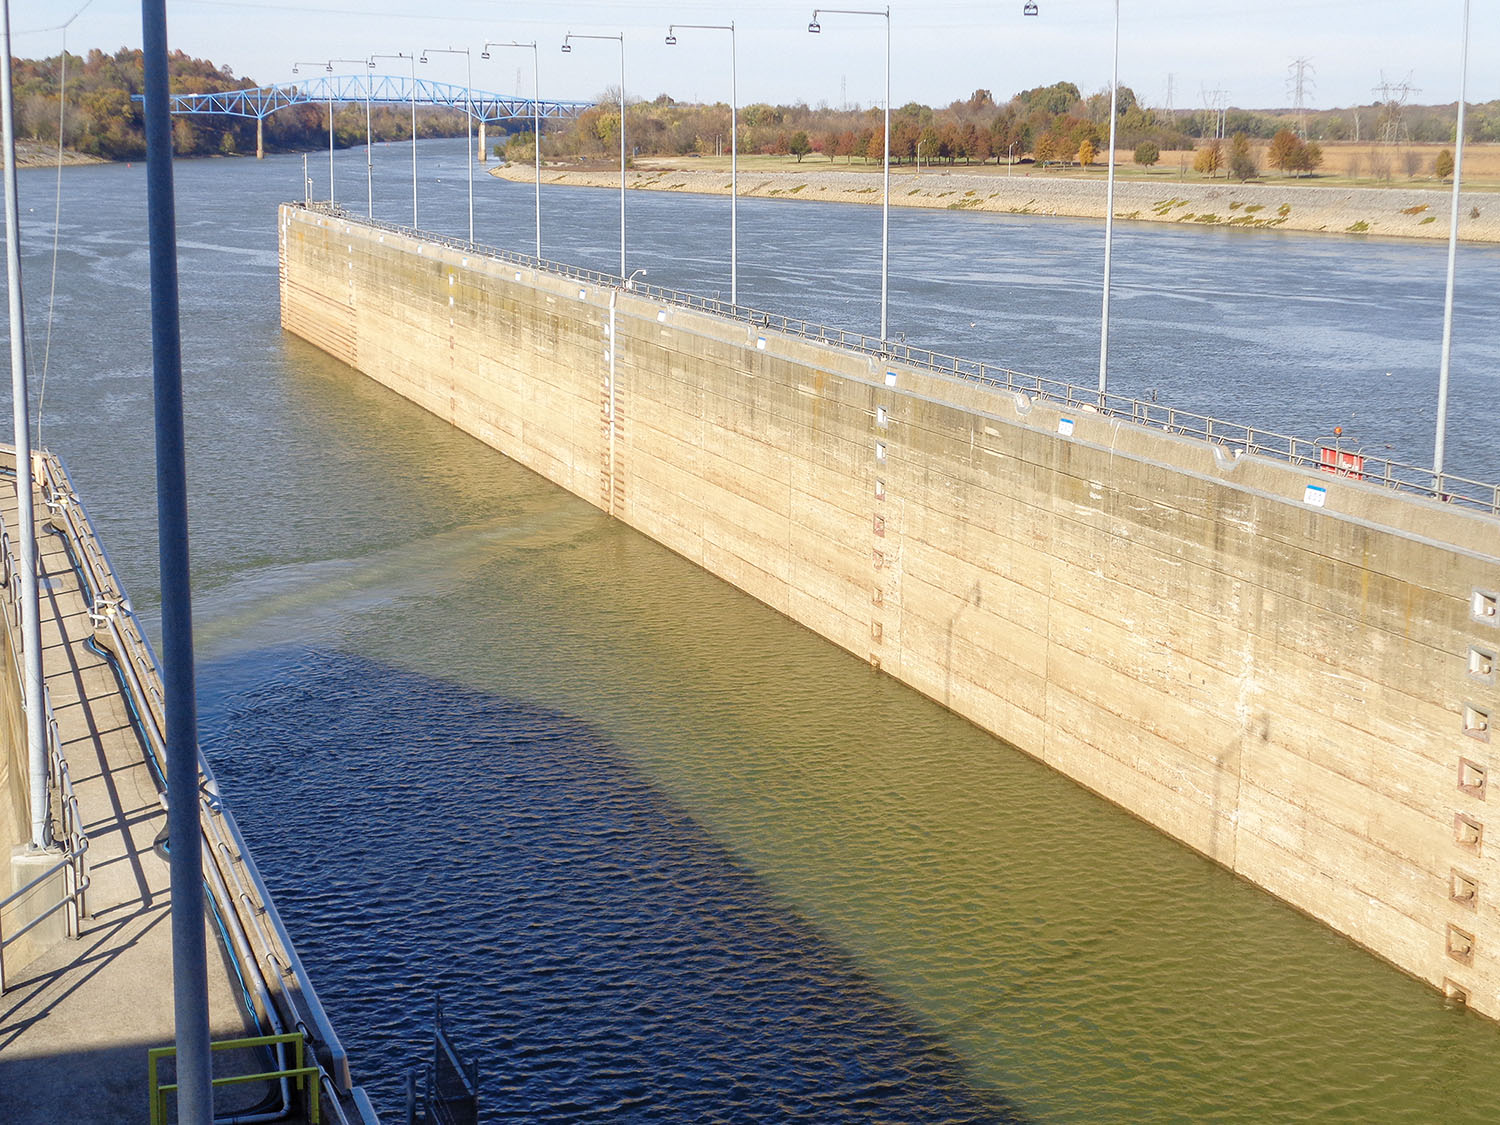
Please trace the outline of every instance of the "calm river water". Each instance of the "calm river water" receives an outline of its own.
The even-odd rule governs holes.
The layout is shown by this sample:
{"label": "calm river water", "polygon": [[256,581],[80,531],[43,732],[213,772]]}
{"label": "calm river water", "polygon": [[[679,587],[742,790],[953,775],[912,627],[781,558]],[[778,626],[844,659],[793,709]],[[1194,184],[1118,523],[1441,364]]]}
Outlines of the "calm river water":
{"label": "calm river water", "polygon": [[[478,1057],[490,1115],[531,1121],[920,1122],[1481,1122],[1500,1118],[1500,1032],[1317,925],[278,329],[274,204],[301,193],[301,157],[181,163],[177,168],[203,741],[364,1082],[395,1121],[403,1071],[419,1063],[435,994]],[[1431,455],[1444,247],[1125,225],[1118,230],[1114,385],[1219,416],[1313,437],[1340,423],[1359,440],[1419,464]],[[156,602],[142,166],[68,168],[42,437],[68,461],[135,600],[149,615]],[[1101,230],[1089,222],[901,211],[892,215],[892,328],[913,342],[1088,384],[1095,372]],[[740,205],[744,302],[870,331],[878,318],[878,209],[748,200]],[[1462,250],[1449,468],[1493,480],[1496,353],[1489,304],[1500,287],[1500,250]],[[727,200],[641,194],[630,199],[632,263],[662,285],[727,293]],[[605,270],[617,262],[614,195],[559,188],[544,194],[544,248],[551,257]],[[43,358],[53,173],[21,174],[34,356]],[[423,145],[422,222],[452,234],[467,228],[462,142]],[[480,238],[525,252],[531,241],[531,188],[478,177]],[[410,219],[408,149],[377,147],[377,216]],[[338,154],[339,198],[362,211],[364,153]],[[326,183],[326,158],[312,157],[315,188]]]}

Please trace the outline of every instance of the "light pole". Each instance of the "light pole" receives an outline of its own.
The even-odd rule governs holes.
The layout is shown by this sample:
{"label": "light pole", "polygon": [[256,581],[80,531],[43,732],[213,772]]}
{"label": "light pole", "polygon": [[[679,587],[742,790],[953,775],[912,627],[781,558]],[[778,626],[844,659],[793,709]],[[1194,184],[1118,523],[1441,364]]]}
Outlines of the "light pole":
{"label": "light pole", "polygon": [[[365,96],[367,137],[366,145],[367,165],[367,210],[369,219],[373,217],[372,142],[371,113],[372,78],[366,69],[367,87]],[[327,69],[331,73],[334,63],[361,64],[366,63],[366,59],[352,59],[337,58],[328,60]]]}
{"label": "light pole", "polygon": [[847,14],[880,17],[886,20],[887,42],[885,76],[884,158],[884,186],[882,216],[882,263],[880,337],[883,343],[887,339],[888,317],[889,201],[890,175],[890,86],[891,30],[890,8],[880,10],[815,9],[807,31],[816,34],[822,30],[818,21],[819,14]]}
{"label": "light pole", "polygon": [[627,280],[625,286],[626,290],[633,290],[636,276],[645,276],[648,271],[644,268],[639,268],[632,272],[630,276]]}
{"label": "light pole", "polygon": [[[330,179],[330,207],[334,204],[334,144],[335,140],[334,125],[334,108],[333,91],[330,83],[328,101],[329,123],[329,157]],[[313,66],[318,65],[323,65],[327,71],[332,71],[331,62],[320,63],[303,63],[299,62],[292,65],[292,72],[295,76],[300,73],[300,66],[305,65]]]}
{"label": "light pole", "polygon": [[367,60],[367,68],[374,70],[374,59],[405,59],[409,61],[411,72],[410,103],[411,111],[412,150],[412,183],[413,229],[418,229],[418,183],[416,109],[416,91],[417,83],[415,71],[416,61],[415,56],[401,52],[391,54],[372,54]]}
{"label": "light pole", "polygon": [[916,153],[916,171],[920,174],[921,162],[920,158],[925,138],[918,139]]}
{"label": "light pole", "polygon": [[1013,154],[1017,146],[1017,142],[1011,142],[1008,147],[1007,152],[1007,176],[1010,176],[1013,165]]}
{"label": "light pole", "polygon": [[1444,464],[1447,403],[1450,369],[1457,238],[1465,122],[1465,110],[1470,13],[1470,1],[1464,0],[1460,96],[1458,101],[1448,257],[1447,266],[1443,333],[1441,356],[1434,458],[1435,490],[1441,494],[1441,480]]}
{"label": "light pole", "polygon": [[571,39],[618,40],[620,51],[620,163],[621,171],[620,194],[620,277],[626,277],[626,221],[625,204],[626,182],[626,114],[624,33],[613,35],[597,35],[577,34],[568,32],[562,46],[562,53],[571,53]]}
{"label": "light pole", "polygon": [[473,148],[472,60],[470,48],[458,49],[448,48],[446,49],[424,49],[419,59],[421,63],[426,64],[428,53],[442,53],[463,54],[466,58],[467,73],[466,86],[466,132],[468,159],[468,179],[469,241],[472,245],[474,241],[473,181],[473,170],[475,162]]}
{"label": "light pole", "polygon": [[731,304],[738,306],[737,291],[737,51],[734,22],[724,25],[675,24],[670,26],[666,39],[666,45],[676,45],[675,28],[680,27],[689,29],[724,30],[729,33],[731,45],[731,246]]}
{"label": "light pole", "polygon": [[541,186],[540,171],[541,166],[540,157],[541,134],[539,94],[539,53],[537,41],[529,43],[511,42],[486,42],[480,57],[484,59],[490,58],[489,47],[529,48],[534,54],[534,85],[533,90],[535,201],[535,255],[538,260],[542,258],[540,191]]}
{"label": "light pole", "polygon": [[1120,9],[1119,0],[1114,0],[1114,41],[1111,89],[1105,253],[1101,321],[1101,338],[1098,387],[1102,407],[1107,388],[1109,309],[1111,286],[1111,264],[1116,158],[1116,140]]}

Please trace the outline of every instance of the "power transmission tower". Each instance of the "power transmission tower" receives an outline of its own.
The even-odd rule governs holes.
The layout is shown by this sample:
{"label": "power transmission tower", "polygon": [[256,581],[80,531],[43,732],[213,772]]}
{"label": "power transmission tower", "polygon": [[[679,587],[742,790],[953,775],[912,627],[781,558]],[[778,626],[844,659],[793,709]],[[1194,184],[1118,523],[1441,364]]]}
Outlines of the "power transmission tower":
{"label": "power transmission tower", "polygon": [[840,109],[845,111],[849,108],[847,96],[847,75],[841,75]]}
{"label": "power transmission tower", "polygon": [[1307,94],[1316,87],[1312,76],[1316,72],[1310,60],[1304,57],[1299,57],[1289,64],[1288,71],[1287,88],[1292,100],[1293,111],[1299,121],[1299,129],[1302,139],[1306,140],[1308,135],[1307,124]]}
{"label": "power transmission tower", "polygon": [[1377,96],[1380,113],[1378,124],[1378,139],[1381,144],[1391,146],[1410,144],[1410,139],[1405,120],[1405,109],[1410,96],[1421,91],[1411,84],[1411,72],[1403,82],[1394,82],[1387,80],[1382,70],[1380,84],[1372,90]]}
{"label": "power transmission tower", "polygon": [[1164,117],[1170,122],[1175,122],[1174,97],[1175,74],[1169,73],[1167,77],[1166,97],[1164,111]]}
{"label": "power transmission tower", "polygon": [[1227,91],[1221,88],[1210,91],[1205,88],[1199,87],[1206,111],[1213,115],[1214,123],[1214,135],[1216,139],[1224,139],[1227,121]]}

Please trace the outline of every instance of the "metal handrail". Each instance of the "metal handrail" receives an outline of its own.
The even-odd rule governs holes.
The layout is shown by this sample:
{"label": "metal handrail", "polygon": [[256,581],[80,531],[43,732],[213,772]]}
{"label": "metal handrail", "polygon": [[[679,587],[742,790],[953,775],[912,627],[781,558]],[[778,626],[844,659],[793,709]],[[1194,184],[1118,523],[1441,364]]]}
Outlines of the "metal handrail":
{"label": "metal handrail", "polygon": [[[307,1119],[311,1125],[316,1125],[320,1120],[320,1088],[322,1073],[319,1065],[305,1066],[306,1037],[301,1031],[218,1041],[210,1044],[211,1051],[265,1047],[275,1047],[279,1056],[288,1044],[292,1045],[295,1065],[252,1074],[224,1076],[213,1079],[212,1086],[217,1086],[259,1081],[279,1081],[284,1085],[288,1079],[295,1079],[299,1090],[306,1089],[310,1078]],[[165,1125],[168,1118],[165,1095],[178,1091],[177,1083],[162,1084],[159,1080],[159,1064],[162,1059],[174,1056],[177,1052],[176,1045],[148,1049],[148,1097],[151,1125]]]}
{"label": "metal handrail", "polygon": [[678,290],[628,282],[615,275],[545,260],[451,236],[355,215],[328,201],[298,201],[286,204],[335,219],[379,229],[589,285],[627,290],[663,304],[707,313],[760,328],[1007,391],[1233,449],[1241,453],[1328,472],[1405,493],[1424,496],[1491,515],[1500,515],[1500,484],[1481,481],[1373,455],[1364,455],[1360,469],[1327,466],[1320,458],[1324,443],[1165,406],[1156,402],[1108,392],[922,348]]}
{"label": "metal handrail", "polygon": [[9,936],[0,935],[0,995],[4,994],[6,987],[4,948],[24,935],[59,911],[71,907],[69,914],[70,937],[78,937],[77,906],[74,896],[80,896],[90,883],[87,875],[77,882],[72,874],[88,847],[88,840],[84,837],[77,848],[62,853],[54,864],[0,901],[0,914],[8,906],[61,872],[67,876],[65,883],[73,883],[75,888],[32,919]]}
{"label": "metal handrail", "polygon": [[[261,964],[271,967],[288,1022],[328,1054],[326,1064],[316,1051],[313,1056],[329,1089],[354,1095],[348,1059],[232,815],[220,799],[214,775],[200,748],[197,755],[200,778],[200,822],[205,845],[203,861],[226,873],[239,893],[223,904],[243,919],[246,934],[253,932],[261,948],[250,968],[269,985]],[[62,519],[71,540],[89,601],[91,620],[107,639],[126,690],[136,702],[140,728],[163,791],[166,759],[165,716],[157,658],[132,606],[119,586],[107,552],[93,532],[93,524],[61,459],[49,451],[42,454],[45,493],[54,521]],[[328,1100],[339,1120],[348,1122],[337,1096]]]}
{"label": "metal handrail", "polygon": [[[82,918],[87,917],[87,891],[91,884],[84,860],[89,845],[67,761],[62,748],[59,729],[48,688],[44,682],[42,692],[50,781],[57,787],[60,835],[63,848],[52,866],[0,901],[0,995],[5,992],[4,948],[59,911],[67,908],[66,933],[71,938],[79,937]],[[6,629],[17,673],[18,685],[24,693],[20,631],[20,589],[16,579],[21,573],[5,520],[0,515],[0,566],[3,570]],[[7,937],[3,932],[3,910],[61,871],[64,875],[64,896]],[[22,477],[17,471],[17,488]]]}

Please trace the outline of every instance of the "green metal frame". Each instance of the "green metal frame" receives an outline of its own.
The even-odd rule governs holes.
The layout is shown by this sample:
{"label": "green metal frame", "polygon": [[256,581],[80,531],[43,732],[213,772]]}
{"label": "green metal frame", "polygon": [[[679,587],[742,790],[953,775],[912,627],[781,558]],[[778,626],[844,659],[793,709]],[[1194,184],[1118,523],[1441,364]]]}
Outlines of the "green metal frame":
{"label": "green metal frame", "polygon": [[[311,1080],[308,1119],[311,1125],[320,1125],[321,1070],[317,1065],[305,1066],[305,1035],[300,1032],[226,1040],[210,1044],[213,1051],[291,1043],[295,1046],[296,1067],[252,1074],[221,1077],[211,1080],[214,1087],[263,1080],[271,1081],[295,1077],[299,1091],[307,1088],[307,1080]],[[176,1083],[160,1084],[158,1070],[159,1060],[176,1054],[176,1046],[149,1049],[148,1056],[150,1125],[167,1125],[167,1095],[179,1089]]]}

